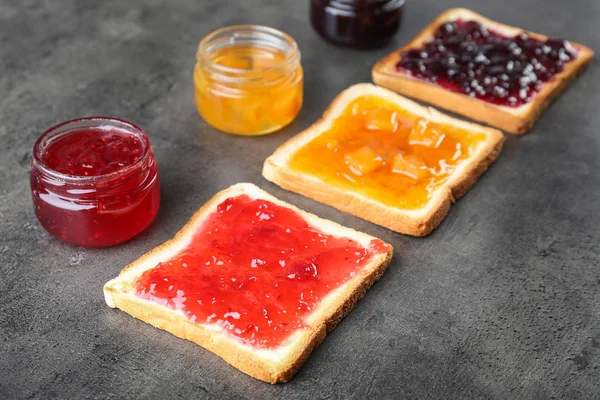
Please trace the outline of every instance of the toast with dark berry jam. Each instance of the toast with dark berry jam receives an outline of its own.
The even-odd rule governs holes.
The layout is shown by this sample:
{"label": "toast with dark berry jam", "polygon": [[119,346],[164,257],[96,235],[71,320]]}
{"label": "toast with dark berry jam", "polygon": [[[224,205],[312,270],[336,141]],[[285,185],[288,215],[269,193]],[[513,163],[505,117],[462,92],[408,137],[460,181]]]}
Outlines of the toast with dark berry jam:
{"label": "toast with dark berry jam", "polygon": [[546,108],[586,67],[593,56],[593,51],[580,44],[529,32],[490,20],[467,9],[451,9],[442,14],[405,46],[380,60],[372,70],[373,81],[379,85],[513,133],[522,134],[528,131]]}

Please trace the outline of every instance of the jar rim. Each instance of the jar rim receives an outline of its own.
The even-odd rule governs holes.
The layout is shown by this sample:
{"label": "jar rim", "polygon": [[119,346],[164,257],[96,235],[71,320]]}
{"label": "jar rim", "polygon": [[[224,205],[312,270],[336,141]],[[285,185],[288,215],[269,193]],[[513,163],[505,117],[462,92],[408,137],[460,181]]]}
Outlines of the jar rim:
{"label": "jar rim", "polygon": [[[45,131],[36,141],[33,148],[32,165],[46,175],[66,183],[75,184],[87,185],[113,179],[140,169],[147,161],[152,151],[149,139],[145,131],[136,125],[127,121],[118,118],[97,116],[79,118],[66,121],[53,126]],[[104,126],[110,126],[122,128],[135,135],[142,142],[142,156],[134,163],[112,172],[105,174],[85,176],[65,174],[54,170],[47,166],[43,161],[42,156],[53,138],[61,134],[68,135],[68,131],[72,129],[81,129],[88,128],[101,127]]]}
{"label": "jar rim", "polygon": [[[200,41],[196,56],[197,62],[209,66],[212,71],[226,81],[235,82],[241,82],[251,80],[255,80],[266,72],[272,70],[280,69],[284,67],[294,66],[300,62],[300,52],[297,43],[289,34],[277,29],[262,25],[244,24],[229,26],[217,29],[209,33]],[[212,61],[209,56],[215,49],[227,47],[244,42],[246,39],[250,43],[260,39],[260,44],[281,50],[286,53],[287,57],[283,60],[267,67],[256,69],[235,68],[221,65]]]}
{"label": "jar rim", "polygon": [[[340,12],[343,15],[347,13],[362,12],[371,12],[372,9],[382,8],[384,9],[378,11],[395,10],[404,7],[406,0],[375,0],[358,2],[355,0],[334,0],[329,2],[328,7],[333,8],[336,12]],[[315,0],[313,0],[313,4],[315,4]]]}
{"label": "jar rim", "polygon": [[[383,5],[387,7],[393,7],[398,8],[404,6],[407,0],[375,0],[360,2],[358,5],[356,0],[335,0],[331,2],[334,7],[340,7],[345,10],[361,10],[379,6]],[[388,4],[382,4],[384,3],[390,3]]]}

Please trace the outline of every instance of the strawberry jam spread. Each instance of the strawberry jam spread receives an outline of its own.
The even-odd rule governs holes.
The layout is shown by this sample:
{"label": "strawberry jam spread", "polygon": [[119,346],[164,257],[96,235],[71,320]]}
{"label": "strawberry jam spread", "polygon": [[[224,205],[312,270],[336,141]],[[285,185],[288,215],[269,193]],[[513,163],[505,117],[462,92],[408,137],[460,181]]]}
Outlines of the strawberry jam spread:
{"label": "strawberry jam spread", "polygon": [[103,247],[123,242],[142,232],[154,219],[159,208],[160,196],[158,170],[148,138],[141,129],[125,121],[109,118],[92,117],[69,121],[51,128],[39,138],[34,147],[30,181],[35,212],[38,219],[46,230],[61,240],[84,247]]}
{"label": "strawberry jam spread", "polygon": [[42,156],[42,160],[48,168],[64,174],[76,176],[96,176],[111,173],[133,164],[141,158],[143,149],[142,141],[135,136],[121,130],[98,127],[79,130],[75,130],[68,135],[58,138],[51,143]]}
{"label": "strawberry jam spread", "polygon": [[407,50],[401,54],[401,59],[396,66],[398,70],[429,82],[435,83],[450,90],[461,93],[495,104],[511,107],[518,107],[531,101],[546,82],[552,81],[556,74],[564,70],[565,64],[577,57],[577,51],[569,42],[553,38],[542,41],[534,38],[524,32],[516,36],[510,37],[502,33],[489,29],[475,21],[459,20],[441,25],[434,34],[434,38],[419,48]]}
{"label": "strawberry jam spread", "polygon": [[350,239],[329,235],[312,226],[295,211],[265,200],[254,200],[244,194],[224,200],[195,233],[189,245],[176,256],[143,273],[136,283],[137,296],[183,312],[190,321],[201,324],[214,324],[249,345],[261,348],[275,348],[284,342],[292,333],[305,326],[305,319],[313,312],[324,297],[359,273],[373,256],[389,251],[389,245],[373,239],[367,248]]}

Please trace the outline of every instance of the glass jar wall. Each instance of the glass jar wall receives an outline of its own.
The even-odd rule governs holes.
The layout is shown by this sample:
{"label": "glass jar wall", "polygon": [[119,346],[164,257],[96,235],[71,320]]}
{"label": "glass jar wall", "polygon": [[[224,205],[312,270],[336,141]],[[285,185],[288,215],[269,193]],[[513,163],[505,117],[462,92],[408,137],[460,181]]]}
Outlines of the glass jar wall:
{"label": "glass jar wall", "polygon": [[339,45],[361,48],[378,47],[387,43],[400,28],[405,0],[311,0],[310,18],[313,27],[324,39]]}
{"label": "glass jar wall", "polygon": [[195,100],[199,112],[206,122],[224,132],[243,135],[260,135],[275,131],[290,123],[297,115],[301,107],[303,99],[303,72],[300,61],[300,54],[296,42],[288,35],[282,32],[268,27],[252,25],[238,25],[217,30],[206,36],[200,43],[197,55],[197,63],[194,70]]}
{"label": "glass jar wall", "polygon": [[155,219],[160,203],[160,194],[158,170],[151,145],[145,133],[135,125],[118,119],[93,117],[69,121],[49,129],[37,141],[34,146],[30,179],[33,202],[36,215],[43,227],[54,236],[66,242],[87,247],[103,247],[123,242],[139,234]]}

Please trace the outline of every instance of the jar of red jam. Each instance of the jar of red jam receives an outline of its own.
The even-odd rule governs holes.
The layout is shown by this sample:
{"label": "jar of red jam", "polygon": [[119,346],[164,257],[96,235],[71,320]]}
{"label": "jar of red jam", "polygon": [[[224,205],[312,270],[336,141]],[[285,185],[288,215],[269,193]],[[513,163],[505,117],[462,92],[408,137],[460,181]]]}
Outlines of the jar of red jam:
{"label": "jar of red jam", "polygon": [[142,129],[128,122],[112,118],[92,117],[73,120],[58,125],[45,132],[34,145],[30,180],[35,213],[41,224],[49,233],[66,242],[87,247],[103,247],[121,243],[139,234],[155,219],[160,203],[160,195],[158,169],[148,137]]}
{"label": "jar of red jam", "polygon": [[400,27],[405,0],[311,0],[310,16],[313,28],[325,39],[339,45],[361,48],[379,47],[387,44]]}

